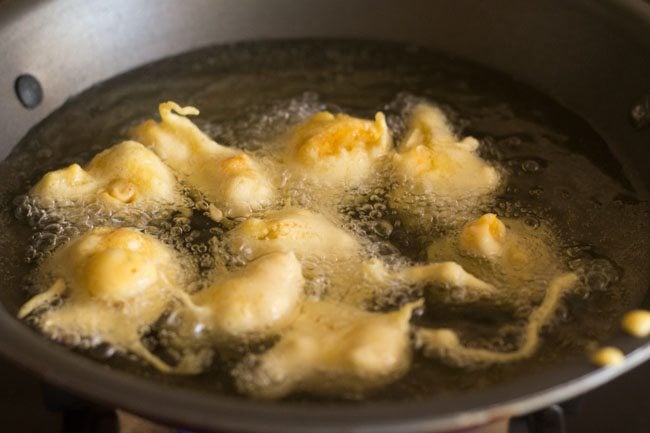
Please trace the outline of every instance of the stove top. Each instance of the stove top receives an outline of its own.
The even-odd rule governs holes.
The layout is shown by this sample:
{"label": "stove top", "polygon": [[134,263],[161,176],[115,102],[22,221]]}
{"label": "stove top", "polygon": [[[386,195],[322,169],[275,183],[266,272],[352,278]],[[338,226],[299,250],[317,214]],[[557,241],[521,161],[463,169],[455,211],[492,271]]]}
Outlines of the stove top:
{"label": "stove top", "polygon": [[[38,379],[0,359],[0,431],[34,433],[179,433],[177,429],[157,425],[125,412],[93,406],[41,383]],[[650,433],[650,394],[647,390],[650,383],[650,361],[638,368],[599,388],[559,407],[553,407],[530,416],[515,420],[511,424],[510,433]]]}

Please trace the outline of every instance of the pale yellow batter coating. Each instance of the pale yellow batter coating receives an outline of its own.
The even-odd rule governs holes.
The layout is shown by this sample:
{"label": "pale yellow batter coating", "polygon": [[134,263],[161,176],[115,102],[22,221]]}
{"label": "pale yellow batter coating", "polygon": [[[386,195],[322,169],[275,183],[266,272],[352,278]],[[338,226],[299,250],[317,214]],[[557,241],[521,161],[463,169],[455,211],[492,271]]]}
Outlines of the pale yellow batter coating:
{"label": "pale yellow batter coating", "polygon": [[621,322],[621,326],[624,331],[633,336],[641,338],[647,337],[650,333],[650,311],[638,309],[626,313]]}
{"label": "pale yellow batter coating", "polygon": [[272,203],[275,193],[271,180],[261,166],[250,156],[241,150],[220,145],[212,140],[185,116],[190,115],[198,115],[199,111],[193,107],[181,107],[173,102],[166,102],[159,105],[161,121],[147,120],[133,129],[132,133],[134,137],[152,149],[166,164],[170,166],[185,183],[201,192],[218,208],[227,216],[235,217],[248,216],[254,211]]}
{"label": "pale yellow batter coating", "polygon": [[231,252],[243,255],[249,260],[271,252],[294,252],[299,258],[312,257],[339,260],[349,259],[356,256],[359,252],[359,245],[356,239],[344,230],[336,226],[334,222],[324,216],[305,209],[291,207],[275,211],[271,211],[261,218],[250,218],[228,233],[228,240]]}
{"label": "pale yellow batter coating", "polygon": [[[175,368],[166,364],[150,352],[139,339],[170,305],[176,303],[183,304],[189,300],[183,289],[182,260],[176,252],[156,239],[132,229],[96,228],[68,244],[58,251],[43,264],[43,273],[55,279],[50,289],[32,298],[19,311],[19,318],[35,313],[38,326],[51,338],[64,341],[75,341],[89,339],[88,345],[94,345],[101,342],[110,343],[119,350],[135,353],[161,371],[192,372],[200,366],[188,364]],[[48,306],[54,299],[63,297],[61,306],[53,307]]]}
{"label": "pale yellow batter coating", "polygon": [[308,179],[318,186],[354,187],[359,185],[372,175],[379,159],[388,153],[392,144],[391,137],[383,113],[377,113],[373,121],[352,117],[345,114],[334,114],[327,112],[319,112],[292,129],[283,140],[287,165],[295,177]]}
{"label": "pale yellow batter coating", "polygon": [[31,190],[29,194],[43,204],[78,205],[99,201],[110,209],[127,206],[134,206],[147,209],[156,209],[166,205],[180,204],[181,200],[178,183],[170,170],[154,153],[136,141],[125,141],[98,154],[83,168],[77,164],[73,164],[66,168],[47,173]]}
{"label": "pale yellow batter coating", "polygon": [[[403,221],[407,226],[420,227],[418,215],[434,212],[443,219],[454,219],[458,217],[457,213],[470,210],[478,200],[496,190],[501,181],[498,171],[477,154],[479,142],[470,136],[460,140],[455,136],[441,110],[428,104],[420,104],[413,109],[410,120],[410,128],[405,139],[400,145],[392,160],[395,182],[389,196],[390,205],[401,212]],[[440,209],[451,212],[447,217]]]}
{"label": "pale yellow batter coating", "polygon": [[371,313],[342,304],[326,302],[308,302],[303,305],[301,313],[290,329],[284,333],[280,341],[268,351],[250,358],[239,366],[236,376],[240,390],[251,396],[268,399],[278,398],[297,390],[308,391],[321,394],[356,392],[383,385],[396,379],[408,370],[411,358],[410,330],[409,321],[413,310],[422,303],[409,304],[394,312],[381,314]]}
{"label": "pale yellow batter coating", "polygon": [[510,298],[517,300],[536,299],[545,288],[543,284],[532,283],[547,281],[564,272],[561,255],[557,249],[558,242],[552,230],[544,225],[533,227],[526,224],[520,219],[507,218],[501,219],[495,214],[488,213],[464,225],[457,235],[453,230],[448,236],[436,239],[426,250],[429,261],[436,262],[444,258],[454,258],[461,261],[464,265],[471,265],[480,267],[480,278],[486,278],[499,287],[498,291],[504,301]]}
{"label": "pale yellow batter coating", "polygon": [[595,365],[601,367],[609,367],[618,365],[622,364],[625,360],[625,356],[623,352],[619,349],[615,347],[604,347],[597,350],[591,357],[591,362]]}
{"label": "pale yellow batter coating", "polygon": [[300,263],[293,253],[282,253],[278,252],[265,255],[251,262],[240,270],[222,276],[208,287],[191,296],[192,303],[199,308],[194,309],[200,322],[204,324],[213,338],[218,339],[240,337],[259,337],[279,332],[293,319],[303,297],[304,280]]}
{"label": "pale yellow batter coating", "polygon": [[488,213],[476,220],[471,222],[464,227],[459,238],[459,247],[466,254],[494,260],[502,255],[506,234],[506,227],[498,218],[496,214]]}
{"label": "pale yellow batter coating", "polygon": [[578,277],[573,273],[568,273],[555,278],[550,284],[546,294],[541,304],[532,311],[524,330],[523,343],[517,350],[510,352],[499,352],[491,350],[466,347],[461,343],[457,334],[452,329],[429,329],[421,328],[416,331],[416,345],[422,348],[424,355],[435,358],[452,365],[463,366],[481,364],[489,364],[511,362],[527,358],[534,354],[540,343],[540,331],[553,317],[561,300],[575,285]]}

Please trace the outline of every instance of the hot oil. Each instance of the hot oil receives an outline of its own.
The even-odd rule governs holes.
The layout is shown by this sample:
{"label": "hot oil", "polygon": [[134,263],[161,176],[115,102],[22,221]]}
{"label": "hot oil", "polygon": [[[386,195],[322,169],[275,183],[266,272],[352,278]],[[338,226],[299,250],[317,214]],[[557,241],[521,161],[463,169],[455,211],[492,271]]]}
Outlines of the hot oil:
{"label": "hot oil", "polygon": [[[2,300],[14,312],[28,295],[16,295],[18,287],[29,287],[29,276],[40,259],[79,233],[99,225],[132,225],[157,237],[194,258],[192,271],[198,284],[213,273],[243,265],[241,258],[226,251],[223,235],[242,221],[226,218],[217,223],[206,216],[208,205],[197,193],[186,191],[188,211],[162,210],[153,214],[106,214],[87,207],[68,220],[37,207],[22,195],[46,172],[74,162],[85,163],[96,153],[126,138],[130,128],[153,115],[159,102],[170,100],[200,108],[196,123],[219,143],[248,150],[257,156],[283,186],[276,208],[291,204],[329,214],[359,237],[367,258],[381,257],[391,269],[426,260],[427,245],[455,235],[458,229],[431,225],[423,233],[405,229],[387,201],[387,184],[379,182],[341,196],[324,191],[309,193],[278,167],[277,143],[288,128],[322,109],[370,118],[379,110],[385,113],[396,143],[405,135],[408,110],[420,99],[440,105],[461,136],[471,135],[481,140],[481,156],[502,167],[505,181],[495,198],[480,203],[473,213],[491,212],[541,233],[561,262],[560,267],[578,271],[584,288],[566,300],[537,355],[530,360],[482,369],[455,369],[416,355],[411,371],[402,380],[365,396],[369,400],[411,399],[481,388],[544,368],[609,335],[617,325],[618,316],[640,299],[642,288],[647,287],[648,233],[648,205],[637,198],[603,140],[581,120],[550,100],[513,81],[478,66],[413,47],[357,42],[255,42],[212,48],[158,62],[103,83],[74,98],[29,133],[0,168],[8,183],[1,186],[5,228],[0,243],[15,256],[2,258],[8,282],[16,289],[4,292]],[[498,314],[460,308],[424,313],[415,323],[457,328],[469,344],[509,351],[517,346],[517,328],[531,303],[527,301],[514,316],[502,321]],[[211,370],[196,377],[163,375],[114,355],[109,347],[89,354],[116,366],[164,382],[216,392],[234,393],[229,372],[239,356],[216,358]],[[314,298],[332,291],[326,274],[355,271],[355,265],[324,268],[322,263],[305,263],[306,271],[315,274],[307,289]],[[450,246],[438,248],[434,258],[457,261],[479,276],[486,270]],[[369,300],[367,307],[387,311],[420,294],[397,289],[379,302]],[[537,302],[543,282],[533,282],[526,298]],[[265,347],[262,341],[236,349],[240,354]],[[314,397],[297,395],[291,399],[311,401]]]}

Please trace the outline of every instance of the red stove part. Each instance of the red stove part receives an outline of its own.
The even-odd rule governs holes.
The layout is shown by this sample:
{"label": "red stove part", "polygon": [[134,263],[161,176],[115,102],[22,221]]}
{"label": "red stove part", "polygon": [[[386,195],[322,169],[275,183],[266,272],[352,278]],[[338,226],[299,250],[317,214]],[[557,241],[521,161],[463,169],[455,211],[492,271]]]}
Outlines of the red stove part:
{"label": "red stove part", "polygon": [[[457,430],[449,433],[566,433],[563,408],[558,405],[554,405],[549,408],[526,417],[510,420],[500,420],[489,424],[468,429]],[[191,433],[193,432],[182,430],[178,430],[156,424],[150,421],[124,411],[117,410],[117,416],[119,427],[118,433]]]}

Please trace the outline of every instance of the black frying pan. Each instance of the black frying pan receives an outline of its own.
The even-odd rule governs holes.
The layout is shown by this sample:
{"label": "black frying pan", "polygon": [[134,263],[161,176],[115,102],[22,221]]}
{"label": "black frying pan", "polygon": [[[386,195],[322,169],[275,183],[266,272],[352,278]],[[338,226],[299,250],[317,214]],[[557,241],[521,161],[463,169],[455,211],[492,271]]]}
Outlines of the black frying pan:
{"label": "black frying pan", "polygon": [[[641,1],[563,2],[474,1],[426,3],[414,1],[333,1],[320,3],[293,1],[189,1],[185,2],[135,1],[96,2],[64,0],[56,2],[6,1],[0,6],[0,94],[2,101],[0,152],[4,158],[27,131],[69,98],[93,84],[150,61],[211,44],[247,39],[309,37],[348,37],[406,41],[463,56],[509,74],[549,94],[588,121],[608,143],[635,191],[645,199],[650,185],[650,131],[635,127],[629,112],[650,89],[650,8]],[[218,396],[165,385],[100,365],[43,339],[3,309],[0,313],[0,352],[55,384],[85,396],[159,420],[194,428],[234,431],[313,432],[322,431],[422,432],[464,428],[510,418],[580,394],[649,359],[650,345],[646,341],[615,334],[610,342],[628,353],[624,366],[615,369],[595,370],[581,357],[569,358],[553,367],[505,384],[466,394],[411,403],[382,403],[363,405],[329,405],[267,404]],[[6,242],[2,242],[3,305],[15,305],[19,296],[12,270],[22,258],[24,247]],[[42,102],[17,99],[14,86],[17,76],[27,73],[36,77],[45,94]],[[645,286],[630,303],[648,305]],[[5,207],[12,197],[2,197]]]}

